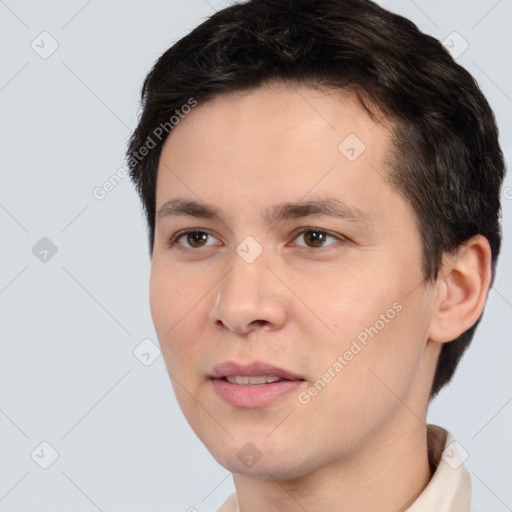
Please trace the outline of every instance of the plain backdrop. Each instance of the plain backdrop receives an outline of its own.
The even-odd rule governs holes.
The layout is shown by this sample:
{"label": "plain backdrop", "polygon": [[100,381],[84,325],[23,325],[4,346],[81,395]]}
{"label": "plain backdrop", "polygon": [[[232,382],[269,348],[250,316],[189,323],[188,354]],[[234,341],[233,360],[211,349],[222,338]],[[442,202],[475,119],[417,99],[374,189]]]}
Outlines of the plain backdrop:
{"label": "plain backdrop", "polygon": [[[215,461],[191,430],[177,405],[158,345],[150,316],[148,293],[150,267],[144,219],[138,197],[123,170],[127,138],[136,125],[142,80],[161,53],[225,3],[212,0],[167,1],[117,0],[0,1],[0,236],[0,510],[11,512],[213,511],[234,490],[231,474]],[[472,474],[475,511],[498,512],[512,510],[511,440],[512,408],[512,348],[509,321],[512,316],[512,240],[512,180],[508,175],[503,193],[503,247],[495,282],[475,338],[452,383],[433,401],[428,420],[449,429],[468,456],[466,464]],[[512,146],[512,32],[512,0],[383,0],[380,4],[413,20],[422,30],[448,43],[460,63],[475,76],[496,113],[503,150],[510,163]],[[105,194],[97,192],[114,175],[121,179]]]}

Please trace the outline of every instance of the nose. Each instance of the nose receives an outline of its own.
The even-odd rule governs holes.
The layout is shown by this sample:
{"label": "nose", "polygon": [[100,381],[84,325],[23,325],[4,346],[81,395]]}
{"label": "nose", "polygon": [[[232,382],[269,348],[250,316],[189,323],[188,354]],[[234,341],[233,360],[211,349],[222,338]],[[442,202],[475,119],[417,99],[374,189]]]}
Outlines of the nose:
{"label": "nose", "polygon": [[220,282],[210,314],[210,321],[218,331],[225,333],[248,334],[257,330],[276,330],[282,328],[286,322],[287,312],[287,305],[284,286],[269,268],[269,260],[262,255],[254,262],[248,263],[237,254],[234,254],[232,268]]}

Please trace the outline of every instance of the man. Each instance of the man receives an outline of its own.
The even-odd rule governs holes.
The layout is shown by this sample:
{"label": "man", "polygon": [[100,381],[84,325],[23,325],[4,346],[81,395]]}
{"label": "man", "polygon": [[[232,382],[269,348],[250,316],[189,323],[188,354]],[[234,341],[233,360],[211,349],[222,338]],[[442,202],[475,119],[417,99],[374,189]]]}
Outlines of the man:
{"label": "man", "polygon": [[412,23],[366,0],[254,0],[221,10],[171,47],[157,62],[143,84],[143,114],[129,144],[128,163],[148,218],[152,262],[150,296],[152,317],[177,399],[192,428],[219,463],[233,472],[236,494],[230,496],[220,511],[362,511],[469,511],[471,482],[450,432],[425,423],[429,401],[450,379],[481,318],[500,248],[499,197],[504,168],[492,111],[472,77],[451,58],[438,41],[418,31]]}

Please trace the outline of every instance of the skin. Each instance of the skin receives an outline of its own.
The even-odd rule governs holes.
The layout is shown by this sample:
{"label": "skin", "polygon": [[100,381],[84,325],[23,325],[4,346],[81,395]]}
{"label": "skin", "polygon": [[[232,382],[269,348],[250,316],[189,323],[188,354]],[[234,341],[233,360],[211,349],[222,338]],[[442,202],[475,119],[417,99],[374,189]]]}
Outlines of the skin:
{"label": "skin", "polygon": [[[163,355],[180,407],[194,431],[220,464],[232,471],[241,511],[317,511],[404,510],[422,491],[431,477],[427,453],[425,420],[435,366],[441,346],[469,328],[483,311],[490,274],[490,248],[484,237],[474,237],[456,254],[445,258],[439,280],[429,285],[422,282],[420,237],[412,209],[385,179],[389,171],[391,134],[385,123],[374,123],[354,96],[301,86],[295,90],[276,84],[248,92],[221,95],[194,108],[174,129],[163,147],[158,172],[156,200],[157,213],[166,201],[177,198],[206,202],[221,210],[222,220],[182,215],[157,215],[150,285],[151,312]],[[402,309],[305,405],[294,392],[260,408],[233,407],[217,395],[208,376],[215,364],[230,360],[243,364],[263,360],[305,377],[299,391],[307,391],[350,347],[353,340],[397,303]],[[335,197],[366,214],[365,222],[315,215],[270,222],[262,213],[277,203]],[[338,146],[350,134],[355,134],[367,147],[354,161],[348,160]],[[253,237],[264,252],[249,264],[235,250],[247,236]],[[249,468],[236,454],[250,441],[261,454],[261,459]],[[204,242],[183,235],[170,247],[171,238],[185,228],[208,233]],[[327,237],[318,246],[313,233],[297,233],[305,226],[344,238]]]}

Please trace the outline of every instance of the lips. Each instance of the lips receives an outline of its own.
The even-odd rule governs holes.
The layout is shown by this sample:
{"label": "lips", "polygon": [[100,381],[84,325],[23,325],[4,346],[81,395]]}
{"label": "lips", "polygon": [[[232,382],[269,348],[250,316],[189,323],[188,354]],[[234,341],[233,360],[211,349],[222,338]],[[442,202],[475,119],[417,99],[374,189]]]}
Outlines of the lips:
{"label": "lips", "polygon": [[217,365],[213,368],[210,379],[213,389],[222,400],[235,408],[258,408],[271,406],[281,400],[289,399],[293,392],[298,393],[306,384],[303,377],[268,363],[258,361],[248,365],[242,365],[229,361]]}
{"label": "lips", "polygon": [[[248,365],[241,365],[231,361],[227,361],[219,364],[214,367],[210,376],[213,379],[223,379],[227,380],[228,376],[231,380],[236,377],[276,377],[280,380],[295,381],[301,381],[306,380],[301,376],[265,362],[255,362]],[[246,381],[246,379],[242,379],[242,381]]]}

